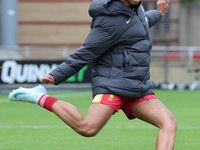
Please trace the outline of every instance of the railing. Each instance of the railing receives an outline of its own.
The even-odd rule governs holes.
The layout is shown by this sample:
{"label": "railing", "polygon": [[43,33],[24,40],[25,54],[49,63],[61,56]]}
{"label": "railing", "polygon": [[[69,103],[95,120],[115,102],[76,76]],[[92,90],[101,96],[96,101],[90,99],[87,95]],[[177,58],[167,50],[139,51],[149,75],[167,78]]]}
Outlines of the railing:
{"label": "railing", "polygon": [[151,57],[152,56],[159,56],[164,58],[165,59],[190,59],[188,60],[199,59],[200,61],[200,47],[194,47],[190,46],[192,47],[180,46],[154,46],[152,49]]}
{"label": "railing", "polygon": [[0,46],[0,58],[1,60],[8,59],[13,59],[22,60],[27,59],[25,60],[34,59],[65,59],[71,54],[75,52],[75,49],[76,51],[78,47],[70,46],[66,47],[56,46],[55,47],[51,46],[52,47],[44,46]]}
{"label": "railing", "polygon": [[[25,60],[34,59],[65,59],[71,54],[75,52],[78,48],[79,47],[72,46],[66,47],[62,47],[56,46],[58,47],[38,46],[0,46],[0,58],[1,60],[10,59],[15,59],[22,60],[27,59]],[[165,59],[190,59],[188,60],[199,59],[200,61],[200,47],[196,47],[192,46],[191,47],[183,46],[154,46],[152,49],[151,56],[154,57],[162,57]]]}
{"label": "railing", "polygon": [[[179,84],[185,84],[189,85],[190,90],[200,89],[200,47],[196,47],[174,46],[154,46],[151,51],[152,61],[150,69],[151,69],[151,79],[153,82],[164,83],[167,85],[172,85],[168,83]],[[14,46],[12,47],[0,47],[0,59],[2,61],[11,59],[16,60],[52,60],[58,60],[65,59],[71,54],[75,52],[79,47],[58,47],[24,46]]]}

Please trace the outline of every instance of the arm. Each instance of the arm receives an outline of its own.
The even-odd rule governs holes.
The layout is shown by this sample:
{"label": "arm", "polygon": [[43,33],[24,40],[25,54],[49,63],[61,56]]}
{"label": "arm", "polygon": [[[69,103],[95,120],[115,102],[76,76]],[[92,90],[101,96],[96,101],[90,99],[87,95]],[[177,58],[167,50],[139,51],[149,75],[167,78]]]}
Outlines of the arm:
{"label": "arm", "polygon": [[157,3],[157,9],[160,13],[161,11],[162,16],[164,16],[167,12],[169,8],[169,4],[170,0],[158,0]]}
{"label": "arm", "polygon": [[163,16],[167,13],[169,6],[169,0],[158,0],[157,3],[157,10],[155,10],[147,11],[146,14],[148,18],[149,22],[149,27],[151,27],[158,22],[159,22],[162,17]]}
{"label": "arm", "polygon": [[159,11],[155,10],[149,10],[151,11],[147,11],[146,13],[149,23],[149,28],[156,24],[158,22],[159,22],[162,17],[162,15]]}
{"label": "arm", "polygon": [[[102,55],[105,52],[114,45],[114,38],[111,37],[107,31],[106,32],[104,28],[95,27],[97,28],[92,28],[84,43],[84,46],[81,46],[74,54],[70,55],[66,61],[62,63],[62,64],[47,75],[42,79],[45,83],[49,83],[58,85],[59,84],[67,79],[76,73],[86,65],[91,62],[92,62]],[[48,80],[49,77],[49,82]]]}

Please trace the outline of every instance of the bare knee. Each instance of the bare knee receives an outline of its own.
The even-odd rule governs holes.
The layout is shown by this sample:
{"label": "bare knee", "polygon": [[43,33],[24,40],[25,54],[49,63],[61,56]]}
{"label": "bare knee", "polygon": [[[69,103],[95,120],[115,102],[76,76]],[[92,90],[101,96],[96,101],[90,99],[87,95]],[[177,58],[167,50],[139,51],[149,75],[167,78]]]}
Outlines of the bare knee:
{"label": "bare knee", "polygon": [[88,130],[81,128],[75,131],[77,132],[77,133],[85,137],[91,137],[95,136],[98,132],[98,131],[91,129],[86,129]]}
{"label": "bare knee", "polygon": [[174,116],[172,114],[168,116],[163,120],[163,121],[160,127],[162,129],[166,130],[167,132],[171,132],[175,133],[177,129],[177,122]]}
{"label": "bare knee", "polygon": [[169,123],[169,127],[171,130],[172,131],[176,132],[177,128],[177,122],[174,116],[171,118],[170,117]]}
{"label": "bare knee", "polygon": [[87,123],[81,123],[78,128],[74,129],[77,133],[85,137],[92,137],[96,135],[99,131],[100,130],[96,128],[96,127],[91,125]]}

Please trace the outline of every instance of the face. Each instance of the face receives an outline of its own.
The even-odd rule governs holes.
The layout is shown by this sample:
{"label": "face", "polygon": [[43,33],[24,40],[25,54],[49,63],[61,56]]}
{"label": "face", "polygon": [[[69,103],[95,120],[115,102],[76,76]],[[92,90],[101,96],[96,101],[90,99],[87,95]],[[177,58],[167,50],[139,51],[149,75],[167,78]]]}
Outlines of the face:
{"label": "face", "polygon": [[127,1],[130,7],[130,5],[136,5],[141,1],[139,0],[127,0]]}

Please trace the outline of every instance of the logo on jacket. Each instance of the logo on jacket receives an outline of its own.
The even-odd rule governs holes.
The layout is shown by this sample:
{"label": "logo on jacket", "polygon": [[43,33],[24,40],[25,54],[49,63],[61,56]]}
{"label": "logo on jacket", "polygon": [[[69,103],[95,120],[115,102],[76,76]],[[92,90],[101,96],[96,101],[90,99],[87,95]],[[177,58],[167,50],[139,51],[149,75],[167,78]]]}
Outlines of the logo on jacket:
{"label": "logo on jacket", "polygon": [[126,22],[128,25],[131,19],[131,16],[128,21],[127,19]]}

